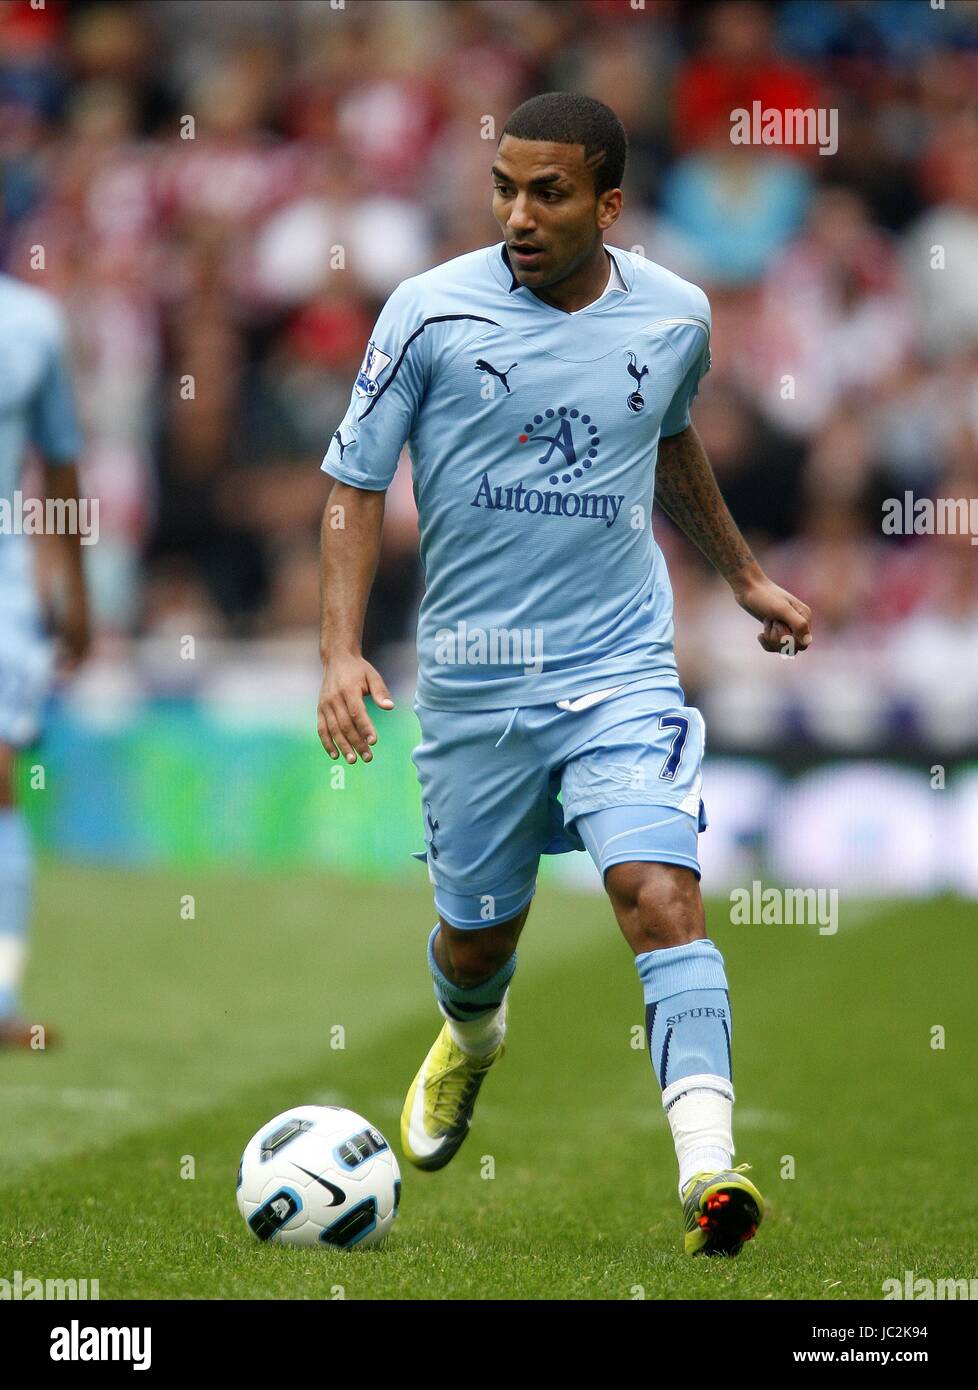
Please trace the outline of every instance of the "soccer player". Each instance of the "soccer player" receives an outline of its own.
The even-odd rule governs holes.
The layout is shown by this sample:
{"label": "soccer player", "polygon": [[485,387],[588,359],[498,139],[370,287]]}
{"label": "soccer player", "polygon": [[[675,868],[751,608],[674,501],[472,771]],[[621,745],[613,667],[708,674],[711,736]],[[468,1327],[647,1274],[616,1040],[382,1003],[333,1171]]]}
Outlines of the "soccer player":
{"label": "soccer player", "polygon": [[401,1129],[405,1157],[424,1170],[444,1167],[465,1139],[485,1074],[502,1053],[517,941],[528,917],[540,854],[587,848],[599,871],[643,985],[649,1050],[676,1146],[687,1252],[737,1254],[763,1216],[762,1195],[732,1160],[731,1012],[723,958],[705,932],[696,839],[707,824],[700,795],[705,724],[679,686],[673,650],[672,592],[650,522],[653,495],[729,583],[735,600],[764,626],[757,638],[768,652],[810,644],[810,609],[765,576],[728,513],[688,412],[709,363],[710,307],[703,291],[639,255],[603,243],[621,211],[626,135],[614,112],[597,100],[560,91],[529,99],[508,118],[492,167],[493,207],[504,241],[463,255],[399,284],[380,314],[342,421],[321,466],[334,480],[323,522],[323,676],[319,734],[330,757],[371,762],[377,736],[363,697],[388,710],[393,703],[384,681],[359,651],[362,624],[379,548],[385,496],[405,439],[410,446],[426,583],[418,630],[419,676],[415,707],[423,736],[415,755],[438,922],[429,938],[428,959],[444,1024],[407,1095]]}
{"label": "soccer player", "polygon": [[[80,442],[67,365],[64,327],[56,302],[44,292],[0,274],[0,1047],[31,1046],[32,1028],[22,1015],[19,991],[25,961],[34,858],[24,816],[14,803],[13,778],[15,752],[39,736],[41,713],[54,671],[55,652],[44,629],[33,569],[35,539],[19,525],[22,465],[28,446],[34,446],[42,459],[47,498],[78,503],[77,458]],[[89,626],[78,527],[49,542],[58,551],[64,601],[59,606],[62,672],[67,673],[81,661],[89,645]]]}

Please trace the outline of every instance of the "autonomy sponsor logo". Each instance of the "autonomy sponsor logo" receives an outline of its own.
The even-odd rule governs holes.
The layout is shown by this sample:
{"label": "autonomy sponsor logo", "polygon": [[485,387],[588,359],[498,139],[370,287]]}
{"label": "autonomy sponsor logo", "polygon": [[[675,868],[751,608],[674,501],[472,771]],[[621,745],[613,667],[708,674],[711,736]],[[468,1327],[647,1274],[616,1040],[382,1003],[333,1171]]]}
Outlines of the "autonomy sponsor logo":
{"label": "autonomy sponsor logo", "polygon": [[511,511],[552,516],[576,517],[600,520],[610,529],[618,516],[625,495],[590,493],[565,493],[553,490],[524,487],[522,482],[508,486],[493,485],[488,472],[483,472],[477,492],[469,504],[477,508],[485,507],[488,511]]}
{"label": "autonomy sponsor logo", "polygon": [[[519,445],[538,443],[550,445],[536,461],[541,467],[549,470],[548,483],[569,483],[582,476],[594,466],[598,456],[600,441],[598,428],[590,415],[575,408],[562,406],[555,409],[550,407],[527,423],[518,438]],[[541,426],[553,432],[544,434]]]}
{"label": "autonomy sponsor logo", "polygon": [[[518,436],[519,445],[545,446],[535,462],[546,471],[549,484],[570,483],[581,478],[594,467],[598,459],[600,440],[598,428],[590,415],[572,407],[560,406],[534,415]],[[601,520],[610,528],[617,518],[625,496],[593,492],[570,493],[539,487],[526,487],[522,481],[514,485],[494,485],[488,472],[484,472],[470,505],[479,509]]]}

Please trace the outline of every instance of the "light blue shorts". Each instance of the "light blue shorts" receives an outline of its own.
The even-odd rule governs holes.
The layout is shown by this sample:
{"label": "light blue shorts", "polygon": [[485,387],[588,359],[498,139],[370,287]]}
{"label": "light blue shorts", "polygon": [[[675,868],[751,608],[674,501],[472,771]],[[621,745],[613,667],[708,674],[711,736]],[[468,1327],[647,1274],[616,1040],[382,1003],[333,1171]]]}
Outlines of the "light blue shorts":
{"label": "light blue shorts", "polygon": [[553,704],[471,712],[435,710],[414,702],[423,737],[412,755],[421,787],[426,849],[414,857],[427,860],[438,913],[455,927],[476,929],[513,918],[534,895],[540,855],[587,849],[602,876],[614,863],[655,860],[687,867],[700,877],[696,836],[708,825],[700,793],[705,731],[700,711],[686,705],[679,685],[652,688],[640,680],[585,708],[569,709]]}
{"label": "light blue shorts", "polygon": [[53,644],[41,627],[32,601],[5,601],[7,596],[0,596],[0,743],[15,747],[31,744],[40,734],[44,708],[52,685],[54,658]]}

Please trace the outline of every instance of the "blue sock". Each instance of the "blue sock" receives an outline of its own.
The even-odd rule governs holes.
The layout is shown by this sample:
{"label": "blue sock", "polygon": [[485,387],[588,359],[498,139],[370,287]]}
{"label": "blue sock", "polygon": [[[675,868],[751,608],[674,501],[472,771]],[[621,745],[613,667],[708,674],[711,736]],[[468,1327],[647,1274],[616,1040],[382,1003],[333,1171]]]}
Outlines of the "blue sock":
{"label": "blue sock", "polygon": [[730,1002],[722,955],[709,939],[700,939],[680,946],[649,951],[638,955],[635,962],[643,986],[646,1009],[646,1029],[651,1061],[663,1092],[685,1077],[721,1078],[732,1083]]}
{"label": "blue sock", "polygon": [[461,1023],[471,1022],[497,1009],[503,1001],[504,994],[516,968],[516,951],[497,972],[484,981],[471,988],[457,985],[447,979],[435,960],[433,947],[440,928],[438,923],[430,934],[428,941],[428,960],[433,979],[436,999],[444,1015]]}
{"label": "blue sock", "polygon": [[19,1010],[19,988],[26,947],[26,942],[33,872],[32,846],[23,814],[16,809],[4,808],[0,810],[0,1017],[12,1016]]}

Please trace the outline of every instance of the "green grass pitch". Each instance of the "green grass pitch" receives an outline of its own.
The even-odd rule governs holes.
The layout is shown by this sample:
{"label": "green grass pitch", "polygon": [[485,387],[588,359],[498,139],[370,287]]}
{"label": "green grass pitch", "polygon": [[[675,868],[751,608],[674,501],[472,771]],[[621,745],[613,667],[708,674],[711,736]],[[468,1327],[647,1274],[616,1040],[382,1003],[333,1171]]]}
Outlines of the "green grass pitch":
{"label": "green grass pitch", "polygon": [[[0,1277],[99,1279],[101,1298],[879,1299],[887,1277],[973,1278],[978,1274],[970,1215],[974,1173],[974,907],[951,898],[925,904],[842,904],[837,936],[798,926],[731,926],[724,902],[709,903],[709,930],[725,955],[733,1002],[736,1162],[747,1161],[769,1205],[759,1236],[737,1260],[690,1260],[682,1254],[674,1153],[647,1054],[631,1040],[645,1013],[632,959],[604,899],[541,887],[520,946],[507,1053],[484,1085],[472,1132],[453,1162],[439,1174],[422,1174],[402,1162],[403,1201],[390,1241],[376,1252],[299,1251],[258,1245],[235,1209],[234,1182],[240,1150],[259,1125],[294,1103],[344,1103],[385,1131],[400,1159],[398,1121],[403,1096],[439,1025],[423,952],[433,916],[426,882],[385,886],[317,877],[120,872],[47,865],[42,868],[28,997],[33,1013],[59,1028],[64,1041],[44,1052],[0,1055]],[[180,913],[185,894],[194,896],[193,920]],[[932,1047],[933,1028],[943,1028],[945,1047]]]}

